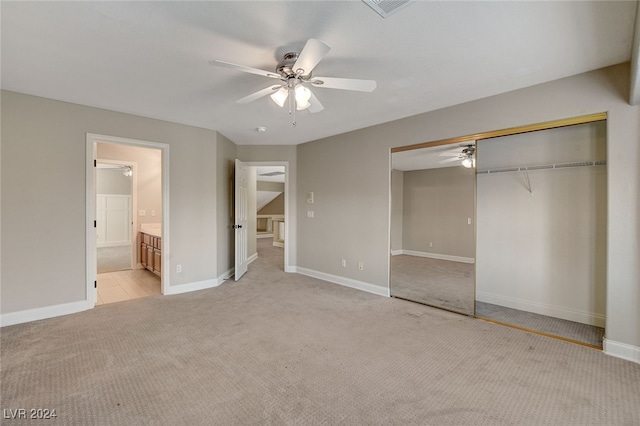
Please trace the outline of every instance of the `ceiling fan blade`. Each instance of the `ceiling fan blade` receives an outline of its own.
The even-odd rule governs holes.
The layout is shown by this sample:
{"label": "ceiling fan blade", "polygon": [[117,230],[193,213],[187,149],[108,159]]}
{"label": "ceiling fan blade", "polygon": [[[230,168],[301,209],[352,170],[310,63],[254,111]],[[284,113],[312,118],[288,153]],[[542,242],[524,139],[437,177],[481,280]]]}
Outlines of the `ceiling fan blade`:
{"label": "ceiling fan blade", "polygon": [[221,66],[234,69],[245,72],[263,76],[271,78],[276,78],[280,79],[282,77],[276,73],[258,69],[242,65],[232,63],[218,60],[212,60],[208,62],[212,65]]}
{"label": "ceiling fan blade", "polygon": [[300,53],[293,67],[292,68],[295,73],[299,75],[309,75],[315,67],[331,48],[325,43],[316,39],[309,39]]}
{"label": "ceiling fan blade", "polygon": [[438,161],[438,163],[442,163],[440,164],[446,163],[458,161],[462,160],[461,159],[456,157],[457,158],[451,158]]}
{"label": "ceiling fan blade", "polygon": [[439,156],[454,156],[459,157],[461,154],[462,153],[458,150],[454,151],[446,151],[439,154]]}
{"label": "ceiling fan blade", "polygon": [[311,95],[309,100],[310,104],[309,111],[310,113],[314,113],[322,111],[324,107],[317,98],[311,90]]}
{"label": "ceiling fan blade", "polygon": [[376,81],[372,80],[350,79],[344,78],[322,77],[313,77],[309,82],[315,87],[357,91],[368,92],[372,92],[377,86]]}
{"label": "ceiling fan blade", "polygon": [[283,86],[279,85],[274,85],[258,91],[236,101],[236,103],[245,104],[251,102],[260,98],[274,93]]}

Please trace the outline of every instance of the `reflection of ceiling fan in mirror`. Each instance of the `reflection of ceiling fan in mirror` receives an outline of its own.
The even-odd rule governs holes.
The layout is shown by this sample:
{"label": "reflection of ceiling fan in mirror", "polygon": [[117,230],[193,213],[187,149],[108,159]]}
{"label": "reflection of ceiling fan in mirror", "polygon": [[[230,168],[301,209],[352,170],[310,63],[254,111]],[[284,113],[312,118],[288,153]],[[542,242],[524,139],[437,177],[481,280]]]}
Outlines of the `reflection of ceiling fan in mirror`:
{"label": "reflection of ceiling fan in mirror", "polygon": [[228,67],[241,71],[280,80],[279,83],[258,91],[236,101],[242,104],[251,102],[270,94],[272,99],[281,108],[287,101],[289,112],[293,119],[293,123],[295,127],[295,110],[308,110],[312,113],[322,111],[324,107],[308,87],[326,88],[366,92],[372,92],[376,87],[376,82],[372,80],[367,80],[312,76],[312,71],[328,52],[330,48],[326,43],[315,39],[309,39],[300,53],[294,52],[287,53],[275,68],[275,72],[267,71],[227,62],[213,59],[210,64]]}
{"label": "reflection of ceiling fan in mirror", "polygon": [[447,159],[440,160],[439,163],[446,163],[460,161],[462,165],[466,168],[470,168],[475,167],[475,141],[471,141],[460,144],[460,148],[458,148],[440,153],[439,156],[443,156],[452,157]]}

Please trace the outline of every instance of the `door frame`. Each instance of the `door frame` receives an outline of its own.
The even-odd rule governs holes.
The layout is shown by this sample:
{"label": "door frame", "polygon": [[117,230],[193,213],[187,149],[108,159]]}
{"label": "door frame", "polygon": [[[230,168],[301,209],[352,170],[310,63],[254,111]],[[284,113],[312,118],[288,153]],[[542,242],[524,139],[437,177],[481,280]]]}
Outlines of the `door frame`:
{"label": "door frame", "polygon": [[285,201],[284,205],[285,209],[284,216],[285,220],[284,257],[284,261],[283,270],[286,272],[291,272],[293,271],[290,260],[290,251],[291,247],[290,240],[290,221],[289,203],[291,199],[289,191],[290,186],[289,177],[289,161],[242,161],[245,165],[253,167],[270,166],[284,166],[285,170],[285,178],[284,187]]}
{"label": "door frame", "polygon": [[85,178],[86,182],[86,225],[85,229],[86,239],[86,300],[90,309],[95,306],[96,298],[95,283],[97,282],[96,231],[94,224],[96,217],[96,178],[97,146],[98,142],[131,146],[144,148],[159,149],[161,153],[162,221],[162,249],[161,293],[166,294],[170,284],[169,262],[170,254],[170,244],[169,219],[170,215],[169,202],[169,144],[104,135],[87,133],[86,138]]}
{"label": "door frame", "polygon": [[142,265],[137,260],[137,244],[136,231],[138,228],[136,211],[137,213],[137,162],[118,160],[101,159],[97,157],[97,163],[127,166],[131,166],[132,174],[130,184],[130,188],[131,200],[129,224],[130,228],[131,250],[130,257],[131,269],[141,269]]}

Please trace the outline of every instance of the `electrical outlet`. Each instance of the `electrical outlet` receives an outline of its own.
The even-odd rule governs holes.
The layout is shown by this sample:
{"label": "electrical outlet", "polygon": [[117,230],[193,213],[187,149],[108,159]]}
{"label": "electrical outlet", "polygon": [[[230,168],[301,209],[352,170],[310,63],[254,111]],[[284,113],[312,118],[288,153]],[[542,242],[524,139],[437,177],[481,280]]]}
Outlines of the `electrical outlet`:
{"label": "electrical outlet", "polygon": [[364,268],[363,262],[359,262],[358,264],[358,268],[361,272],[362,270],[363,272]]}
{"label": "electrical outlet", "polygon": [[183,265],[179,264],[177,265],[176,266],[176,273],[181,273],[182,271],[182,266]]}
{"label": "electrical outlet", "polygon": [[343,268],[346,268],[347,264],[346,263],[346,259],[342,259],[341,264]]}
{"label": "electrical outlet", "polygon": [[433,247],[433,243],[431,242],[429,242],[429,247]]}
{"label": "electrical outlet", "polygon": [[472,221],[471,223],[471,218],[468,218],[468,225],[471,225]]}
{"label": "electrical outlet", "polygon": [[314,211],[307,211],[307,218],[314,218]]}

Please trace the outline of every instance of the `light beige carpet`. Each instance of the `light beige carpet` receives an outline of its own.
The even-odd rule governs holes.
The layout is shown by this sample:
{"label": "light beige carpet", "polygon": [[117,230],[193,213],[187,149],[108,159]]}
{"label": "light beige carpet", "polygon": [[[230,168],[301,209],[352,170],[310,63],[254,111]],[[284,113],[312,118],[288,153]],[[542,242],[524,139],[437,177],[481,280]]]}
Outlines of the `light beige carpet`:
{"label": "light beige carpet", "polygon": [[476,315],[477,317],[512,325],[584,343],[602,348],[605,329],[603,328],[543,315],[533,313],[482,302],[476,302]]}
{"label": "light beige carpet", "polygon": [[1,409],[46,408],[58,410],[56,421],[21,421],[3,420],[3,424],[134,425],[285,425],[289,424],[462,425],[640,425],[640,365],[614,358],[595,350],[501,326],[398,299],[381,297],[295,274],[283,273],[275,255],[264,255],[250,265],[248,274],[239,282],[226,282],[217,288],[173,296],[157,296],[101,306],[84,313],[2,328],[1,333]]}

